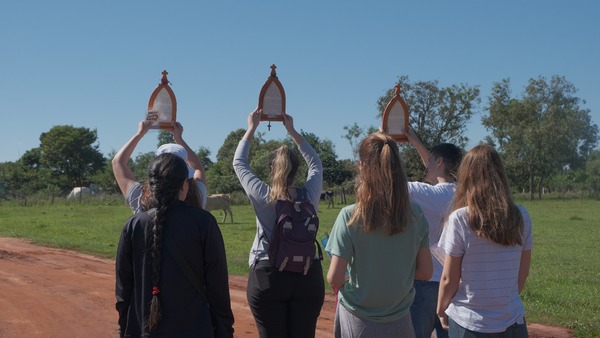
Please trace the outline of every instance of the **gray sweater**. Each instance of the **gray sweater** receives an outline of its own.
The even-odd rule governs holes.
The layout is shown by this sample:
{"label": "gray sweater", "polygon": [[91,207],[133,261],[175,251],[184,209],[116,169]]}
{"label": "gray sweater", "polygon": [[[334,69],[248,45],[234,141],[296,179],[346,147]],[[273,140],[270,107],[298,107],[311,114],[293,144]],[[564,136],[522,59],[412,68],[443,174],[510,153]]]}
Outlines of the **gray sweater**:
{"label": "gray sweater", "polygon": [[[271,187],[257,177],[251,169],[248,162],[248,156],[251,142],[241,139],[236,150],[233,161],[233,167],[239,180],[245,191],[254,209],[256,215],[257,231],[249,256],[249,265],[251,266],[258,260],[268,260],[268,240],[271,236],[276,219],[275,206],[275,202],[269,202],[269,196]],[[322,163],[314,149],[304,140],[298,147],[308,166],[308,170],[305,187],[306,191],[306,198],[311,201],[317,212],[322,188],[323,172]]]}

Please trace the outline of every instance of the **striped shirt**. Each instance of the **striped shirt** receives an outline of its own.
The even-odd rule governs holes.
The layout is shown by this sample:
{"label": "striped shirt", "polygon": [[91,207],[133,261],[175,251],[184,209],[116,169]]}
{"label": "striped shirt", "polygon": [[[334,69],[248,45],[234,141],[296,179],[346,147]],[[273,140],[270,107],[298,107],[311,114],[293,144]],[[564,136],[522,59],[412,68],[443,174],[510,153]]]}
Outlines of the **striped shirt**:
{"label": "striped shirt", "polygon": [[489,333],[502,332],[508,327],[524,317],[524,307],[518,291],[518,277],[520,265],[521,253],[532,249],[532,226],[530,216],[524,208],[519,206],[524,222],[523,245],[503,246],[483,237],[478,237],[468,224],[468,208],[463,208],[456,210],[449,216],[448,223],[443,232],[438,245],[449,255],[456,257],[462,256],[461,277],[458,289],[445,313],[462,327],[472,331]]}

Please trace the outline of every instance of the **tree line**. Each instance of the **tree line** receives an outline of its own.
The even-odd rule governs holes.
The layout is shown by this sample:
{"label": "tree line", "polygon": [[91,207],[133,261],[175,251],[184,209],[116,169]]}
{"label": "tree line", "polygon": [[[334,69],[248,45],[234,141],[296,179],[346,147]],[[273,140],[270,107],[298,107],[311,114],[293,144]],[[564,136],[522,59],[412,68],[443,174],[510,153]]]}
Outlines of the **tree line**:
{"label": "tree line", "polygon": [[[444,142],[456,144],[464,149],[469,140],[465,135],[468,123],[477,112],[482,114],[481,123],[490,133],[481,143],[493,144],[502,156],[514,191],[528,193],[530,199],[541,198],[544,189],[561,192],[575,190],[594,197],[600,196],[600,151],[596,149],[598,142],[598,127],[591,119],[590,110],[582,107],[586,101],[576,96],[577,88],[562,76],[532,78],[519,96],[512,96],[509,78],[493,84],[486,106],[481,109],[480,87],[460,84],[443,87],[436,81],[411,81],[408,76],[399,76],[397,83],[410,111],[410,125],[426,147]],[[88,128],[63,125],[54,127],[40,135],[40,146],[29,150],[17,161],[0,163],[0,199],[18,199],[33,195],[50,196],[63,196],[75,186],[86,186],[92,181],[107,193],[118,193],[118,187],[113,177],[111,163],[114,152],[105,157],[99,150],[97,132]],[[235,149],[245,130],[239,129],[228,134],[216,155],[216,161],[212,161],[210,149],[200,147],[197,153],[206,168],[209,193],[230,193],[242,190],[234,173],[231,163]],[[324,189],[352,191],[355,168],[354,159],[338,159],[333,141],[302,130],[302,135],[315,149],[323,162],[324,172]],[[264,134],[258,133],[253,141],[249,161],[259,177],[266,180],[269,172],[268,160],[270,152],[283,144],[293,145],[291,139],[265,140]],[[409,145],[399,144],[409,178],[417,181],[424,177],[425,169],[416,151]],[[365,135],[378,130],[378,126],[361,126],[354,123],[343,126],[342,138],[347,140],[355,153],[359,142]],[[154,156],[154,151],[137,155],[129,164],[137,178],[143,181],[148,163]],[[381,119],[383,111],[393,94],[394,86],[377,99],[378,114],[374,117]],[[168,131],[160,131],[156,146],[173,141]]]}

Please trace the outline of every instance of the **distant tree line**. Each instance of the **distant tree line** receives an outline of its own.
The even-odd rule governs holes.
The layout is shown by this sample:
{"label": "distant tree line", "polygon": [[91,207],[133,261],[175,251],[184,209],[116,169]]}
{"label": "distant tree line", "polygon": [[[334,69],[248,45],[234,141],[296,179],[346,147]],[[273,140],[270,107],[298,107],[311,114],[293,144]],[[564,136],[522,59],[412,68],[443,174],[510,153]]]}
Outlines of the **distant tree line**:
{"label": "distant tree line", "polygon": [[[428,148],[443,142],[454,143],[464,148],[469,140],[465,135],[467,126],[474,114],[481,113],[483,126],[492,133],[481,141],[495,146],[503,157],[514,192],[526,192],[530,199],[541,198],[545,189],[561,193],[574,191],[595,197],[600,197],[600,151],[596,149],[598,142],[598,126],[591,121],[590,111],[580,106],[586,102],[576,96],[577,88],[561,76],[532,78],[519,98],[511,95],[509,78],[494,84],[485,109],[478,108],[481,102],[479,87],[462,84],[441,87],[437,81],[412,81],[406,76],[399,76],[397,83],[410,111],[410,126]],[[40,146],[29,150],[17,161],[0,163],[0,198],[9,199],[24,198],[31,195],[52,196],[65,196],[74,186],[86,186],[92,181],[106,193],[119,193],[118,187],[112,173],[111,162],[114,152],[105,157],[98,150],[97,130],[64,125],[54,127],[40,135]],[[243,191],[233,171],[232,161],[235,150],[245,131],[239,128],[226,136],[213,163],[209,149],[200,146],[197,153],[206,168],[209,193],[228,193]],[[301,133],[322,159],[324,170],[324,189],[351,192],[354,185],[355,159],[338,159],[333,141],[302,130]],[[294,145],[291,139],[265,140],[264,133],[257,133],[250,151],[250,164],[260,178],[267,181],[269,172],[268,160],[270,152],[283,144]],[[410,145],[399,144],[409,179],[420,180],[425,174],[425,169],[416,151]],[[359,126],[356,122],[344,126],[341,138],[347,140],[355,153],[360,140],[369,133],[377,131],[379,126]],[[137,178],[143,182],[148,163],[154,156],[154,151],[140,154],[130,161],[130,166]],[[375,118],[381,119],[383,110],[393,95],[394,85],[384,95],[377,99],[378,112]],[[171,133],[160,131],[157,146],[172,141]],[[300,185],[306,175],[300,174]],[[300,173],[307,172],[304,166]]]}

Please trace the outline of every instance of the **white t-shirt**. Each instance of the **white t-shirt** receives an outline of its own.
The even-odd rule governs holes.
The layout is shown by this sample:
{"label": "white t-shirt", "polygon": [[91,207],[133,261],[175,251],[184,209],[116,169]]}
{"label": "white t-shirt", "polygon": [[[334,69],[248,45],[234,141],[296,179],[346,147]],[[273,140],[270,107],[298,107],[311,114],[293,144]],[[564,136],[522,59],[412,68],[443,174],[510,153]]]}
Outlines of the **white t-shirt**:
{"label": "white t-shirt", "polygon": [[[412,200],[418,204],[421,208],[429,225],[429,236],[430,248],[436,249],[443,227],[443,222],[449,209],[450,203],[454,195],[456,187],[456,183],[439,183],[435,185],[431,185],[427,183],[419,182],[409,182],[408,186],[409,194]],[[433,255],[433,272],[431,281],[439,282],[442,274],[443,266]]]}
{"label": "white t-shirt", "polygon": [[472,331],[490,333],[502,332],[519,320],[524,316],[524,307],[518,291],[518,276],[522,251],[532,250],[532,226],[530,217],[525,208],[519,206],[524,222],[523,245],[509,246],[503,246],[483,237],[478,237],[468,224],[468,208],[457,209],[449,217],[448,224],[444,229],[438,245],[449,255],[456,257],[462,256],[461,278],[458,289],[445,313],[462,327]]}
{"label": "white t-shirt", "polygon": [[[130,186],[127,192],[126,198],[126,203],[130,208],[134,214],[143,211],[143,208],[141,204],[141,199],[143,192],[143,185],[138,182],[136,182]],[[207,189],[205,185],[202,181],[195,180],[201,198],[202,208],[205,209],[207,200]]]}

